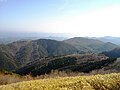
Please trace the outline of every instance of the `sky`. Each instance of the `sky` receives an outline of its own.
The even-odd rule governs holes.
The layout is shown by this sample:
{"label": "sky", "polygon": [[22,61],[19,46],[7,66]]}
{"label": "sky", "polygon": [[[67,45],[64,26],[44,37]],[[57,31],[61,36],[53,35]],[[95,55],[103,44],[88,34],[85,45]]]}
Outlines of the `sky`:
{"label": "sky", "polygon": [[120,35],[120,0],[0,0],[0,32],[32,32],[57,33],[69,33],[73,34],[77,36],[88,36],[92,37],[97,36],[95,37],[104,36],[114,36],[119,37]]}

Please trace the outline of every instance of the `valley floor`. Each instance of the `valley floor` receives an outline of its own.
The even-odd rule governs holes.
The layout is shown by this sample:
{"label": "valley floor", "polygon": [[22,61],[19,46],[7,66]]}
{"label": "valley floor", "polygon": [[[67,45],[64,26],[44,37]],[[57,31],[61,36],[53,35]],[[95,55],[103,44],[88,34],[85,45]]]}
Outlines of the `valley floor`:
{"label": "valley floor", "polygon": [[111,73],[113,74],[98,75],[88,76],[84,76],[68,77],[61,77],[55,78],[43,79],[37,80],[25,81],[11,84],[5,85],[0,86],[0,90],[120,90],[120,73]]}

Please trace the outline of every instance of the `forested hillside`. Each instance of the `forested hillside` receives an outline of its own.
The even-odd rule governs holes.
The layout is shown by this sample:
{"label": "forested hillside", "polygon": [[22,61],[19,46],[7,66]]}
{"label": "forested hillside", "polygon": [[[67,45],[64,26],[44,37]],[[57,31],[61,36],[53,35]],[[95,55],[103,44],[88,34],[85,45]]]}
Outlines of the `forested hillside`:
{"label": "forested hillside", "polygon": [[71,45],[65,43],[60,41],[51,40],[45,39],[38,39],[40,40],[26,41],[19,41],[5,45],[0,45],[0,69],[11,70],[15,69],[16,65],[18,67],[22,65],[24,65],[32,61],[42,59],[40,58],[51,56],[59,56],[64,55],[73,54],[77,52],[77,49]]}
{"label": "forested hillside", "polygon": [[80,53],[82,52],[86,53],[86,52],[90,53],[91,52],[98,53],[104,51],[108,51],[113,49],[119,46],[116,46],[118,45],[109,42],[105,43],[99,40],[95,39],[91,39],[80,37],[75,37],[73,38],[69,38],[71,39],[64,40],[64,42],[69,44],[72,45],[78,49]]}

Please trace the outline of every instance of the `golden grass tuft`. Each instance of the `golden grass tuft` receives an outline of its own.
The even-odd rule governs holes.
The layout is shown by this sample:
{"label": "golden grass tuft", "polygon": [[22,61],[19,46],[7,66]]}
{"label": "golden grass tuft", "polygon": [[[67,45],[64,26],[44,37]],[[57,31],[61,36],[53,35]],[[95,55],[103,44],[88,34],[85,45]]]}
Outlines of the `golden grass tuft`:
{"label": "golden grass tuft", "polygon": [[63,77],[53,78],[43,79],[37,80],[25,81],[11,84],[5,85],[0,86],[0,90],[120,90],[120,73],[113,73],[111,74],[100,75],[84,76],[68,77]]}

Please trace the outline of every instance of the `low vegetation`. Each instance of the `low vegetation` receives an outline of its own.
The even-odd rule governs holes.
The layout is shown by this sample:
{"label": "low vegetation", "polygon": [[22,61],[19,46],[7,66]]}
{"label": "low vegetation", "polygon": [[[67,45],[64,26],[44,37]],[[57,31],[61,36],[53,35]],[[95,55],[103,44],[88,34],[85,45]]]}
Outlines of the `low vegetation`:
{"label": "low vegetation", "polygon": [[[14,83],[23,81],[27,81],[41,79],[53,78],[60,77],[67,77],[76,76],[87,75],[89,74],[81,73],[72,73],[74,72],[67,73],[63,71],[53,70],[52,69],[51,73],[38,76],[34,77],[30,74],[29,74],[22,76],[11,72],[5,71],[0,71],[0,85],[4,85]],[[92,74],[96,74],[94,71]]]}
{"label": "low vegetation", "polygon": [[33,80],[33,77],[29,75],[23,76],[21,76],[17,74],[10,72],[4,71],[0,71],[0,85],[4,85],[18,82],[24,81]]}
{"label": "low vegetation", "polygon": [[[94,55],[89,55],[84,57],[80,56],[74,56],[58,57],[50,59],[48,57],[48,61],[47,59],[31,63],[31,64],[26,65],[23,67],[16,70],[15,73],[17,73],[21,75],[25,75],[30,73],[34,76],[48,74],[53,70],[56,70],[68,72],[79,72],[88,73],[94,70],[102,69],[104,67],[108,66],[110,64],[115,62],[116,60],[117,59],[110,58],[102,60],[101,57],[102,56],[94,56],[94,60],[92,57]],[[89,61],[88,59],[89,57]]]}
{"label": "low vegetation", "polygon": [[120,88],[120,73],[114,73],[112,74],[101,75],[89,76],[85,76],[69,77],[63,77],[53,78],[45,79],[35,80],[27,81],[16,83],[5,85],[0,86],[0,90],[119,90]]}

